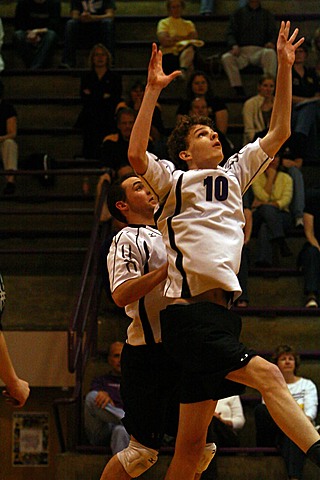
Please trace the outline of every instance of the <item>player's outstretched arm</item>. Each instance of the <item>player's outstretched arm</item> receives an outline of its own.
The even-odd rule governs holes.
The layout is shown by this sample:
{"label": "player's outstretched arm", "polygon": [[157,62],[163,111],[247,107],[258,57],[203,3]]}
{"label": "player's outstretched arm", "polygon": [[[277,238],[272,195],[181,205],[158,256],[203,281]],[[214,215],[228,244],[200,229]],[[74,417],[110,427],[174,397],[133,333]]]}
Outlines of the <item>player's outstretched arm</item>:
{"label": "player's outstretched arm", "polygon": [[275,96],[272,114],[268,133],[261,141],[261,146],[268,156],[273,157],[279,150],[282,145],[289,137],[291,133],[290,127],[291,121],[292,91],[292,67],[295,60],[295,50],[304,42],[304,37],[295,42],[299,30],[296,28],[290,37],[290,21],[284,22],[282,20],[279,32],[277,43],[277,51],[278,65]]}
{"label": "player's outstretched arm", "polygon": [[142,103],[137,116],[130,138],[128,156],[132,168],[139,174],[144,174],[147,168],[147,160],[146,153],[154,109],[159,96],[162,90],[174,79],[182,73],[180,71],[176,71],[167,76],[163,71],[162,66],[162,52],[158,50],[157,45],[153,42],[151,56],[148,69],[148,76],[147,83]]}

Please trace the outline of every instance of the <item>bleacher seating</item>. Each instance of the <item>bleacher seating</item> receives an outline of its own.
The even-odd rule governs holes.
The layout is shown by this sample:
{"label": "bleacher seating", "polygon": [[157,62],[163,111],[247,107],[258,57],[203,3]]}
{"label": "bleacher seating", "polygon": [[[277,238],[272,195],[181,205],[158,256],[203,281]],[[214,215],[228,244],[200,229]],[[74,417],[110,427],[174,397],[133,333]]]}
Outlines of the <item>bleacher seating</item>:
{"label": "bleacher seating", "polygon": [[[81,68],[70,70],[62,70],[58,68],[61,55],[62,42],[60,42],[52,69],[34,72],[25,70],[15,57],[10,38],[12,30],[12,17],[1,17],[7,33],[3,53],[7,67],[1,76],[6,86],[6,96],[17,108],[19,119],[19,146],[22,160],[33,151],[46,151],[54,156],[61,168],[82,167],[80,158],[72,158],[79,155],[81,141],[80,134],[73,126],[81,104],[79,93],[79,80],[85,66],[87,51],[81,52]],[[319,387],[320,377],[318,343],[319,333],[319,310],[301,308],[302,286],[301,273],[292,262],[273,269],[263,269],[251,268],[249,287],[252,293],[249,309],[236,309],[243,317],[243,340],[255,348],[271,349],[274,345],[286,339],[296,345],[305,357],[305,372],[315,376]],[[36,240],[50,233],[53,242],[46,249],[55,255],[55,238],[62,232],[65,236],[64,253],[76,256],[85,252],[85,247],[81,240],[88,237],[88,219],[93,211],[93,194],[84,197],[81,191],[79,173],[75,188],[68,189],[68,181],[63,182],[63,186],[54,190],[43,189],[35,194],[35,188],[26,187],[26,177],[18,181],[22,188],[10,199],[0,195],[1,205],[0,213],[3,219],[11,218],[2,230],[1,235],[9,242],[9,238]],[[162,14],[139,16],[120,14],[116,18],[116,31],[117,35],[115,69],[123,76],[124,92],[134,79],[146,77],[151,42],[155,40],[154,27]],[[252,407],[258,398],[254,391],[243,400],[249,420],[241,449],[219,449],[221,476],[229,468],[228,477],[235,480],[268,479],[279,478],[283,471],[277,449],[258,449],[254,447],[252,412]],[[76,252],[70,249],[68,239],[68,232],[63,228],[54,230],[45,227],[27,232],[25,220],[20,228],[13,228],[15,208],[12,204],[18,204],[19,213],[23,215],[22,203],[50,202],[58,197],[62,200],[83,203],[82,208],[60,206],[56,212],[68,223],[73,214],[82,213],[86,216],[82,229],[80,218],[75,222],[79,245]],[[187,16],[196,23],[201,36],[206,42],[204,56],[216,55],[215,61],[225,49],[224,34],[229,14],[236,2],[219,2],[227,4],[227,13],[219,13],[210,19],[194,14]],[[82,470],[90,470],[90,461],[80,459],[78,454],[91,455],[92,468],[99,472],[106,459],[106,450],[77,444],[75,457],[61,455],[57,462],[57,473],[59,480],[84,479]],[[243,128],[241,113],[243,99],[236,98],[228,86],[222,69],[211,72],[215,91],[227,103],[230,115],[228,134],[237,147],[241,147]],[[286,17],[301,26],[302,33],[308,33],[319,24],[320,14],[315,6],[315,11],[286,12]],[[160,97],[166,127],[170,129],[173,125],[175,112],[181,93],[171,88]],[[3,264],[10,272],[9,259],[17,253],[4,242],[0,252],[5,260]],[[249,95],[255,93],[256,72],[249,70],[245,75]],[[319,170],[309,169],[307,173],[309,185],[319,184]],[[173,451],[171,447],[162,451],[163,470],[171,458]],[[290,237],[296,253],[303,240],[301,235],[294,234]],[[308,464],[305,480],[320,480],[316,472]],[[277,11],[277,21],[282,18],[283,2],[273,2]],[[100,318],[100,328],[107,330],[110,319]],[[26,251],[31,255],[42,250],[27,244]],[[154,476],[146,475],[142,478],[158,480],[156,472]],[[27,260],[22,272],[27,270],[32,262]],[[106,342],[101,340],[102,351]],[[274,473],[270,464],[276,465]],[[250,477],[250,470],[257,473]],[[241,477],[241,472],[246,471],[245,476]],[[230,454],[234,459],[230,463]],[[234,470],[229,466],[234,463]],[[73,468],[74,474],[68,468]]]}

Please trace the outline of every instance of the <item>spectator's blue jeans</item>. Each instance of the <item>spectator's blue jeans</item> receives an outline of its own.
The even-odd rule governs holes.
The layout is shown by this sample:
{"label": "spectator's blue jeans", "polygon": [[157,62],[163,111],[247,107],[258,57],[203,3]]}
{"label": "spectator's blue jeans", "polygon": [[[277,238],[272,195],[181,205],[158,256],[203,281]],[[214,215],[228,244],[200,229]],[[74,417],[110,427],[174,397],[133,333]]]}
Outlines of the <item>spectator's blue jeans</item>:
{"label": "spectator's blue jeans", "polygon": [[130,437],[121,422],[114,417],[114,422],[110,422],[110,414],[104,409],[99,408],[95,403],[95,399],[97,395],[97,391],[92,391],[87,394],[85,401],[84,420],[86,434],[90,443],[90,444],[98,446],[110,446],[113,455],[115,454],[128,446]]}
{"label": "spectator's blue jeans", "polygon": [[306,455],[300,450],[298,446],[289,439],[279,428],[275,423],[264,404],[259,404],[255,409],[256,437],[256,442],[258,447],[268,447],[279,446],[280,450],[285,462],[288,475],[289,478],[293,478],[302,479],[303,469],[306,458]]}
{"label": "spectator's blue jeans", "polygon": [[[208,13],[212,13],[214,9],[214,0],[200,0],[200,14]],[[247,1],[248,0],[238,0],[238,8],[240,8],[246,5]]]}
{"label": "spectator's blue jeans", "polygon": [[286,233],[292,224],[292,221],[290,213],[279,209],[271,205],[262,205],[253,212],[253,220],[255,227],[258,226],[257,250],[256,253],[256,262],[263,262],[272,265],[272,240],[284,238]]}
{"label": "spectator's blue jeans", "polygon": [[214,8],[214,0],[201,0],[200,3],[200,13],[203,14],[208,13],[212,13]]}
{"label": "spectator's blue jeans", "polygon": [[299,263],[302,269],[304,276],[304,294],[314,293],[317,295],[319,294],[320,274],[320,253],[318,249],[314,246],[309,243],[306,243],[303,248],[299,255]]}
{"label": "spectator's blue jeans", "polygon": [[113,19],[110,18],[88,24],[82,23],[79,20],[73,19],[68,20],[65,27],[64,50],[62,62],[72,67],[76,67],[76,51],[78,47],[84,43],[83,39],[91,41],[92,45],[99,42],[106,46],[112,55],[114,56],[114,24]]}
{"label": "spectator's blue jeans", "polygon": [[304,181],[302,173],[298,168],[293,166],[288,169],[288,173],[293,181],[293,197],[290,206],[290,210],[294,218],[303,217],[303,213],[305,205],[305,194]]}
{"label": "spectator's blue jeans", "polygon": [[57,34],[53,30],[49,30],[45,33],[41,35],[41,40],[35,47],[30,43],[26,41],[27,32],[23,30],[17,30],[14,34],[13,39],[19,54],[25,63],[28,68],[33,69],[38,69],[47,66],[49,60],[52,54],[55,45],[58,39]]}
{"label": "spectator's blue jeans", "polygon": [[311,158],[318,158],[319,150],[318,152],[317,134],[319,133],[320,113],[320,102],[311,102],[299,107],[300,106],[293,106],[292,113],[292,132],[304,135],[306,138],[306,151],[301,154]]}

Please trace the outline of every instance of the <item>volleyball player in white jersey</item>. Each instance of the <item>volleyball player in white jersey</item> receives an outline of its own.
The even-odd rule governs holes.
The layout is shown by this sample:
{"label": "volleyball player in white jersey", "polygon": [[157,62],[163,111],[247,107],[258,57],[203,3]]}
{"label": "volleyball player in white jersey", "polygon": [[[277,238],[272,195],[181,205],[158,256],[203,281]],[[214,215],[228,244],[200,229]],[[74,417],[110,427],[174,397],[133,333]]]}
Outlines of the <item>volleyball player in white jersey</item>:
{"label": "volleyball player in white jersey", "polygon": [[[160,320],[160,311],[169,303],[162,293],[167,273],[167,256],[160,232],[154,226],[153,212],[157,203],[136,175],[127,175],[111,186],[108,193],[108,207],[111,214],[121,222],[128,224],[114,237],[107,260],[112,297],[118,306],[125,307],[126,314],[132,319],[127,332],[127,340],[121,355],[121,394],[124,405],[125,415],[123,422],[131,437],[129,445],[126,449],[114,456],[106,466],[100,480],[114,479],[125,480],[138,477],[155,463],[165,433],[176,436],[179,410],[179,389],[180,369],[165,352],[161,343]],[[204,449],[197,471],[193,478],[198,479],[202,471],[206,469],[215,452],[215,445],[208,442]]]}
{"label": "volleyball player in white jersey", "polygon": [[129,160],[133,168],[159,201],[157,226],[162,233],[168,254],[168,275],[164,292],[172,303],[161,314],[162,339],[165,347],[182,367],[182,383],[179,428],[174,456],[165,480],[192,480],[205,440],[206,432],[219,398],[239,394],[243,384],[255,388],[261,392],[271,414],[278,425],[310,458],[319,463],[320,444],[318,435],[292,397],[278,369],[239,342],[241,319],[227,308],[232,297],[236,299],[241,291],[236,275],[238,271],[243,240],[244,221],[241,197],[256,176],[264,170],[290,134],[291,104],[291,78],[296,49],[303,43],[303,39],[296,41],[298,29],[289,37],[290,23],[281,22],[277,45],[278,66],[276,95],[269,130],[266,136],[247,146],[228,160],[222,169],[218,166],[222,159],[222,151],[218,136],[206,118],[185,117],[172,133],[168,143],[171,160],[185,162],[188,172],[178,170],[171,173],[151,155],[146,153],[148,137],[154,107],[161,92],[180,72],[165,75],[162,69],[162,57],[155,44],[153,46],[144,98],[134,125],[129,146]]}

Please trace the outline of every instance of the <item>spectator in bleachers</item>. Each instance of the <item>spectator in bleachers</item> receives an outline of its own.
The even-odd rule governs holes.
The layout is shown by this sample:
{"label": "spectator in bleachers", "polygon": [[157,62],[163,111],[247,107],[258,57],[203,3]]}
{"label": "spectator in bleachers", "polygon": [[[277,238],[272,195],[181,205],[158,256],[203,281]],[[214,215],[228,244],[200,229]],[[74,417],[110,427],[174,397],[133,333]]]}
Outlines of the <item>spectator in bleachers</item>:
{"label": "spectator in bleachers", "polygon": [[76,68],[76,49],[85,42],[86,46],[91,46],[96,43],[102,43],[110,52],[113,57],[115,53],[114,41],[114,18],[116,6],[114,0],[88,0],[84,1],[78,0],[72,0],[71,5],[71,17],[67,22],[65,28],[64,49],[61,68]]}
{"label": "spectator in bleachers", "polygon": [[[200,14],[205,15],[211,15],[213,12],[215,5],[215,1],[213,0],[200,0]],[[247,0],[238,0],[238,7],[240,8],[244,6],[245,6]]]}
{"label": "spectator in bleachers", "polygon": [[16,7],[15,14],[15,31],[13,35],[13,41],[19,54],[27,67],[33,70],[48,67],[53,51],[58,39],[58,34],[60,23],[60,2],[57,0],[19,0]]}
{"label": "spectator in bleachers", "polygon": [[209,76],[204,71],[194,71],[191,75],[188,81],[185,94],[185,100],[181,101],[177,110],[177,120],[179,120],[179,116],[184,115],[189,113],[191,100],[195,98],[205,98],[207,103],[209,116],[214,122],[218,130],[224,134],[227,134],[228,122],[228,111],[225,103],[218,97],[214,93]]}
{"label": "spectator in bleachers", "polygon": [[115,112],[117,104],[120,102],[122,93],[122,80],[120,75],[111,69],[111,55],[107,48],[101,44],[96,44],[92,49],[89,55],[89,65],[90,71],[84,73],[81,78],[80,95],[82,100],[83,106],[76,123],[74,127],[82,129],[83,141],[83,149],[82,154],[84,158],[91,159],[100,159],[101,144],[105,136],[112,132],[116,132]]}
{"label": "spectator in bleachers", "polygon": [[110,345],[108,356],[108,363],[111,368],[109,372],[92,380],[90,391],[86,396],[85,402],[84,421],[86,434],[91,445],[100,446],[110,446],[113,455],[127,447],[129,443],[129,436],[121,422],[124,415],[123,404],[120,394],[121,368],[121,354],[123,347],[123,342],[115,342]]}
{"label": "spectator in bleachers", "polygon": [[192,71],[194,64],[196,48],[197,42],[194,41],[198,38],[198,33],[193,22],[182,18],[182,13],[186,3],[184,0],[167,0],[166,4],[169,16],[159,21],[157,27],[157,36],[160,44],[160,48],[163,54],[163,71],[168,74],[178,69],[182,71],[184,79]]}
{"label": "spectator in bleachers", "polygon": [[[243,110],[244,133],[243,142],[245,144],[265,135],[269,126],[273,106],[274,98],[275,82],[273,76],[269,74],[263,74],[258,81],[258,94],[250,98],[244,103]],[[303,162],[301,158],[294,158],[292,151],[288,148],[283,148],[281,155],[281,165],[291,177],[293,181],[293,197],[290,206],[290,210],[294,218],[296,227],[303,227],[303,212],[305,200],[304,189],[304,182],[301,170]]]}
{"label": "spectator in bleachers", "polygon": [[129,163],[128,156],[128,150],[130,137],[135,119],[135,111],[128,107],[118,109],[116,119],[117,117],[117,126],[118,132],[108,135],[103,139],[102,146],[101,160],[102,166],[112,169],[113,177],[121,177],[126,174],[132,172],[132,168]]}
{"label": "spectator in bleachers", "polygon": [[[218,448],[221,447],[238,447],[240,442],[239,443],[238,433],[243,427],[245,423],[245,418],[240,397],[237,395],[218,400],[215,412],[209,426],[208,433]],[[214,456],[207,469],[202,473],[201,480],[214,480],[218,478],[217,465],[217,457]]]}
{"label": "spectator in bleachers", "polygon": [[232,86],[237,95],[245,96],[245,92],[240,74],[240,71],[250,64],[263,68],[264,73],[269,73],[276,77],[277,62],[275,49],[276,33],[276,27],[273,15],[267,10],[261,7],[261,0],[248,0],[246,5],[235,12],[231,17],[227,33],[227,44],[230,50],[222,55],[222,64]]}
{"label": "spectator in bleachers", "polygon": [[273,76],[267,73],[262,75],[258,80],[257,95],[251,97],[244,102],[242,113],[243,117],[244,129],[243,143],[244,145],[252,141],[259,136],[267,131],[270,121],[274,100],[275,80]]}
{"label": "spectator in bleachers", "polygon": [[314,67],[308,67],[305,65],[308,55],[308,46],[304,44],[297,49],[292,72],[292,100],[293,104],[292,115],[292,147],[296,158],[307,160],[318,161],[320,153],[318,146],[317,137],[319,133],[320,117],[320,80]]}
{"label": "spectator in bleachers", "polygon": [[257,236],[256,266],[266,267],[278,266],[280,261],[279,254],[284,257],[291,256],[292,253],[285,239],[286,234],[291,226],[292,222],[289,206],[292,200],[293,184],[291,177],[286,173],[279,171],[280,161],[280,157],[278,154],[262,175],[257,178],[252,185],[254,195],[254,199],[252,204],[253,214],[253,229]]}
{"label": "spectator in bleachers", "polygon": [[301,268],[304,276],[304,292],[307,297],[305,305],[308,308],[319,308],[319,302],[320,270],[320,215],[319,196],[311,195],[307,200],[304,215],[304,228],[305,236],[307,241],[304,245],[298,257],[298,264]]}
{"label": "spectator in bleachers", "polygon": [[[167,158],[166,139],[166,133],[162,117],[161,105],[157,102],[153,115],[151,128],[150,135],[151,136],[154,148],[153,152],[160,158]],[[140,80],[136,80],[131,86],[129,92],[128,98],[123,100],[117,105],[116,110],[117,111],[121,108],[127,107],[132,108],[136,115],[140,108],[141,104],[144,94],[145,88],[145,84]]]}
{"label": "spectator in bleachers", "polygon": [[[258,405],[255,410],[256,434],[257,447],[279,447],[285,462],[288,478],[292,480],[302,480],[303,476],[303,471],[306,455],[299,449],[297,445],[288,438],[277,426],[268,411],[262,399],[263,403]],[[293,397],[297,402],[307,417],[313,424],[317,414],[318,397],[316,385],[309,379],[297,375],[298,368],[300,364],[300,359],[295,349],[288,345],[280,345],[275,350],[273,357],[273,361],[279,368]]]}
{"label": "spectator in bleachers", "polygon": [[[128,152],[129,142],[133,126],[136,116],[134,110],[128,107],[118,109],[116,117],[117,123],[117,132],[106,136],[103,140],[101,148],[101,165],[102,167],[111,169],[112,176],[111,180],[121,177],[132,172],[132,168],[128,159]],[[150,136],[149,139],[148,150],[154,153],[154,148],[152,139]]]}
{"label": "spectator in bleachers", "polygon": [[320,78],[320,27],[315,30],[312,40],[312,51],[314,58],[314,63],[317,74]]}
{"label": "spectator in bleachers", "polygon": [[[4,85],[0,79],[0,153],[4,167],[4,170],[17,170],[18,160],[18,147],[15,140],[17,133],[17,113],[14,107],[9,103],[3,99],[4,93]],[[15,193],[15,176],[11,174],[6,176],[6,184],[3,192],[6,196]]]}
{"label": "spectator in bleachers", "polygon": [[3,71],[5,65],[4,64],[3,57],[2,59],[1,53],[4,37],[4,32],[1,17],[0,20],[0,72]]}

